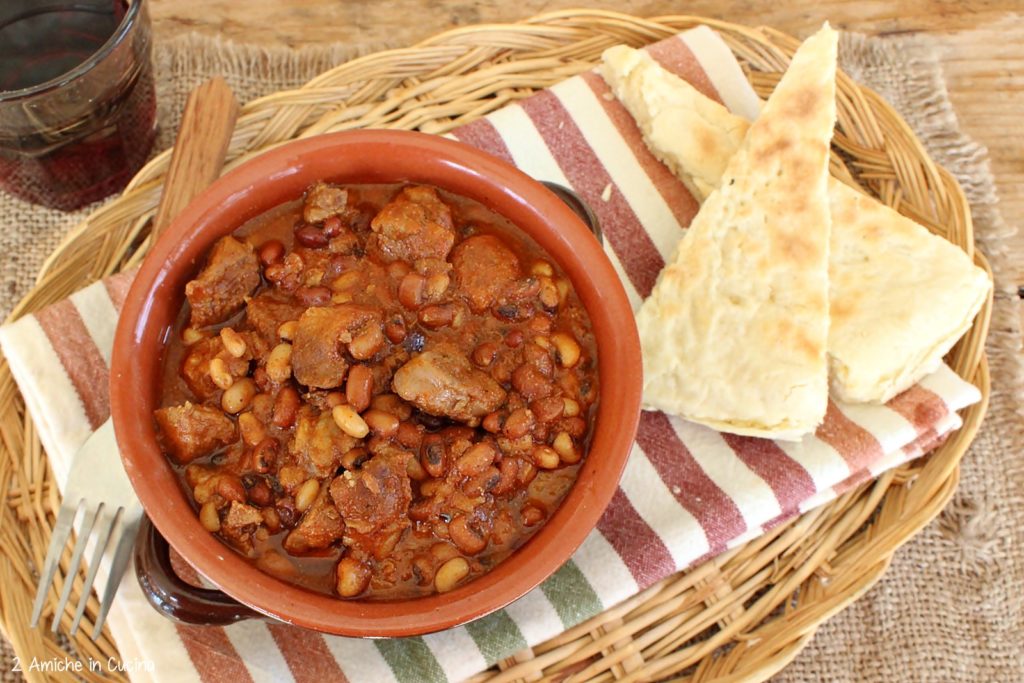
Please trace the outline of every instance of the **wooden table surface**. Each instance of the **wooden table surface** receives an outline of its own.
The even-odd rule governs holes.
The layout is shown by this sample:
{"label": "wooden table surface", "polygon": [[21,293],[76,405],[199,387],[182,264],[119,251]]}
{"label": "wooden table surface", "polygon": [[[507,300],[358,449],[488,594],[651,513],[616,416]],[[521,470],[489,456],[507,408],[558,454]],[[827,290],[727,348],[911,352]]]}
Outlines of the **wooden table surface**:
{"label": "wooden table surface", "polygon": [[[157,36],[166,37],[192,30],[258,44],[295,46],[343,41],[355,43],[405,46],[455,26],[487,22],[509,22],[552,10],[582,6],[610,9],[643,16],[686,13],[717,18],[752,26],[768,25],[803,38],[827,18],[838,28],[871,34],[924,33],[935,37],[952,100],[965,132],[989,148],[1004,216],[1010,225],[1019,225],[1024,214],[1024,137],[1018,133],[1024,106],[1024,4],[1019,0],[900,0],[823,0],[812,5],[804,0],[690,0],[686,4],[664,0],[519,0],[507,3],[501,0],[349,0],[246,0],[149,0]],[[1013,238],[1013,250],[1024,256],[1024,233]],[[1024,258],[1020,258],[1015,277],[1018,284],[1024,284]]]}

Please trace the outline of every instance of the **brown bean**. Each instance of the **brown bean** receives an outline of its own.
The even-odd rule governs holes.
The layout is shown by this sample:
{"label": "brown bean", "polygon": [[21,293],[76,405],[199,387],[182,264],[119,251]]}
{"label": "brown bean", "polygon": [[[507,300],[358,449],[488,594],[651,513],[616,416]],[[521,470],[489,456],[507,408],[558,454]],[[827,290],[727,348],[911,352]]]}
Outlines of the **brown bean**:
{"label": "brown bean", "polygon": [[551,339],[556,349],[560,364],[566,368],[573,368],[578,362],[581,355],[581,350],[579,344],[573,336],[564,332],[560,332],[553,334]]}
{"label": "brown bean", "polygon": [[402,278],[399,284],[397,293],[399,301],[405,308],[411,311],[418,310],[423,303],[426,278],[418,273],[410,272]]}
{"label": "brown bean", "polygon": [[496,411],[488,414],[484,419],[482,423],[483,428],[488,432],[493,433],[497,433],[501,431],[507,416],[502,412]]}
{"label": "brown bean", "polygon": [[473,476],[478,474],[483,471],[492,464],[497,454],[497,450],[493,444],[484,440],[474,445],[458,458],[455,465],[462,476]]}
{"label": "brown bean", "polygon": [[370,458],[370,453],[365,447],[354,447],[341,456],[340,463],[346,470],[354,470],[359,468],[366,461]]}
{"label": "brown bean", "polygon": [[499,464],[499,479],[491,489],[491,493],[497,496],[512,492],[515,488],[517,484],[517,475],[519,471],[521,461],[517,458],[509,456],[505,456]]}
{"label": "brown bean", "polygon": [[417,581],[418,585],[423,586],[432,584],[434,576],[434,561],[432,557],[424,554],[420,554],[415,556],[412,561],[412,569]]}
{"label": "brown bean", "polygon": [[372,396],[374,380],[372,371],[367,365],[355,365],[349,369],[347,377],[345,391],[347,402],[358,412],[364,411],[369,407]]}
{"label": "brown bean", "polygon": [[552,394],[554,388],[550,381],[532,364],[522,364],[513,371],[511,379],[513,387],[525,398],[530,401],[546,397]]}
{"label": "brown bean", "polygon": [[519,408],[511,413],[505,421],[503,429],[505,435],[511,439],[518,439],[531,431],[535,424],[535,417],[532,411],[526,408]]}
{"label": "brown bean", "polygon": [[261,510],[265,525],[270,532],[275,533],[281,529],[281,518],[277,509],[273,507],[266,507]]}
{"label": "brown bean", "polygon": [[431,305],[424,308],[420,311],[419,316],[420,323],[429,328],[436,329],[452,324],[455,318],[455,308],[450,304],[443,304],[439,305]]}
{"label": "brown bean", "polygon": [[423,439],[421,447],[421,459],[424,469],[433,477],[441,478],[445,473],[445,451],[443,441],[441,436],[436,434],[428,434]]}
{"label": "brown bean", "polygon": [[467,495],[475,497],[482,495],[486,492],[491,491],[499,482],[501,477],[498,468],[493,466],[489,466],[471,479],[463,486],[463,490]]}
{"label": "brown bean", "polygon": [[539,422],[544,423],[549,422],[562,416],[564,409],[564,400],[560,397],[550,397],[534,401],[530,404],[530,408]]}
{"label": "brown bean", "polygon": [[190,346],[202,340],[206,339],[209,335],[201,331],[191,327],[187,327],[182,330],[181,339],[185,346]]}
{"label": "brown bean", "polygon": [[404,421],[400,423],[396,436],[398,442],[407,448],[415,450],[420,447],[423,436],[422,430],[415,423]]}
{"label": "brown bean", "polygon": [[400,317],[396,316],[387,322],[384,327],[384,334],[391,343],[398,344],[406,339],[407,331],[404,320]]}
{"label": "brown bean", "polygon": [[272,239],[265,242],[259,249],[258,256],[261,263],[264,267],[280,262],[284,258],[285,246],[280,240]]}
{"label": "brown bean", "polygon": [[424,290],[424,296],[426,301],[433,302],[437,302],[442,299],[450,283],[450,278],[447,274],[441,273],[429,276],[426,280]]}
{"label": "brown bean", "polygon": [[369,585],[371,573],[368,567],[354,558],[346,556],[339,561],[336,572],[337,578],[336,586],[338,594],[343,597],[355,597],[361,594]]}
{"label": "brown bean", "polygon": [[344,226],[339,216],[335,215],[326,217],[323,222],[323,231],[326,236],[331,237],[336,237],[341,233]]}
{"label": "brown bean", "polygon": [[253,469],[258,473],[265,474],[271,471],[275,466],[279,455],[280,445],[278,441],[272,437],[267,437],[258,443],[253,451],[252,456]]}
{"label": "brown bean", "polygon": [[270,505],[273,501],[273,496],[269,486],[262,480],[259,481],[248,489],[248,500],[254,504],[262,507]]}
{"label": "brown bean", "polygon": [[229,370],[226,362],[223,358],[215,357],[209,362],[209,374],[214,384],[219,388],[226,391],[234,382],[234,378]]}
{"label": "brown bean", "polygon": [[499,347],[497,343],[493,342],[486,342],[477,346],[474,350],[472,356],[473,361],[481,367],[486,367],[490,365],[496,357]]}
{"label": "brown bean", "polygon": [[538,294],[538,298],[542,306],[549,311],[553,311],[557,309],[560,302],[559,292],[557,287],[550,277],[544,276],[538,278],[540,285],[540,290]]}
{"label": "brown bean", "polygon": [[324,306],[331,302],[332,291],[328,288],[323,286],[301,286],[296,289],[294,293],[295,299],[302,305],[306,307]]}
{"label": "brown bean", "polygon": [[398,416],[400,420],[408,420],[412,414],[412,407],[400,397],[397,394],[389,393],[375,395],[371,402],[371,407],[375,409],[384,411],[392,414]]}
{"label": "brown bean", "polygon": [[532,527],[544,521],[546,516],[546,512],[536,504],[529,503],[522,508],[520,515],[523,524],[528,527]]}
{"label": "brown bean", "polygon": [[499,546],[504,545],[510,541],[516,533],[515,525],[511,515],[508,511],[503,509],[495,517],[492,525],[491,536],[491,541],[494,545]]}
{"label": "brown bean", "polygon": [[309,477],[303,468],[293,465],[285,465],[279,468],[277,475],[278,481],[287,492],[292,493]]}
{"label": "brown bean", "polygon": [[530,484],[536,476],[538,471],[535,465],[531,462],[522,460],[516,475],[517,480],[522,488]]}
{"label": "brown bean", "polygon": [[457,515],[449,525],[449,532],[452,542],[465,554],[473,555],[482,551],[487,546],[487,537],[479,531],[466,515]]}
{"label": "brown bean", "polygon": [[344,393],[337,391],[332,391],[325,394],[324,400],[327,406],[333,409],[335,406],[342,405],[347,405],[347,399]]}
{"label": "brown bean", "polygon": [[276,426],[283,429],[287,429],[294,425],[301,402],[301,398],[297,390],[293,386],[283,386],[275,398],[271,421]]}
{"label": "brown bean", "polygon": [[302,225],[295,230],[294,235],[297,242],[304,247],[317,249],[327,246],[329,242],[328,236],[321,230],[311,225]]}
{"label": "brown bean", "polygon": [[362,413],[362,418],[373,432],[378,435],[387,438],[395,435],[399,429],[400,423],[399,419],[395,416],[387,412],[372,409]]}
{"label": "brown bean", "polygon": [[358,360],[368,360],[374,356],[383,348],[385,341],[381,327],[377,324],[371,324],[369,327],[357,336],[348,344],[349,353]]}
{"label": "brown bean", "polygon": [[224,474],[219,477],[216,487],[216,492],[225,499],[244,503],[247,497],[245,489],[241,481],[236,475]]}
{"label": "brown bean", "polygon": [[525,337],[522,331],[518,329],[515,329],[507,333],[504,340],[505,344],[511,348],[516,348],[522,345]]}

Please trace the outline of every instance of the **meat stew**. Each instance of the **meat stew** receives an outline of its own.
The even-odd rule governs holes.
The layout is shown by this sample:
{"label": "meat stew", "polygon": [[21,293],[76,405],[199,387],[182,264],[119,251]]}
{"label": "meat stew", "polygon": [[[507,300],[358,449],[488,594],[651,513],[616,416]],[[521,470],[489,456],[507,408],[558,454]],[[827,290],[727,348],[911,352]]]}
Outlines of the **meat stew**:
{"label": "meat stew", "polygon": [[589,320],[569,281],[536,244],[509,222],[478,203],[426,185],[334,185],[317,182],[301,200],[276,208],[215,243],[198,275],[185,288],[186,303],[165,357],[161,408],[154,413],[162,447],[179,472],[203,526],[270,574],[305,587],[345,598],[400,599],[449,590],[487,571],[523,544],[547,520],[571,486],[588,446],[598,393],[595,344]]}

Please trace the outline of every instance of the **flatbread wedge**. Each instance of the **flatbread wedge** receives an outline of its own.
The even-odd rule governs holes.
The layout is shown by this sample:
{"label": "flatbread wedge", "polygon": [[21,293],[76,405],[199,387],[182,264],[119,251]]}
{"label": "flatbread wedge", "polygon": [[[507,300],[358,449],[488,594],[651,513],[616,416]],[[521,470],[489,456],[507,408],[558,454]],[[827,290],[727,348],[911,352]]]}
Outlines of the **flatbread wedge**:
{"label": "flatbread wedge", "polygon": [[828,397],[827,372],[829,210],[826,196],[829,147],[835,120],[836,33],[826,26],[800,46],[789,68],[724,171],[722,186],[707,198],[637,316],[644,361],[644,404],[731,433],[794,440],[814,430],[824,418]]}
{"label": "flatbread wedge", "polygon": [[[831,389],[835,398],[848,403],[885,402],[936,369],[944,356],[969,327],[993,288],[990,276],[957,247],[889,207],[830,176],[828,193],[832,219],[830,254],[830,329],[828,345]],[[726,165],[739,148],[750,124],[659,65],[645,52],[618,45],[604,52],[602,74],[636,121],[651,152],[664,163],[701,199],[721,184]]]}

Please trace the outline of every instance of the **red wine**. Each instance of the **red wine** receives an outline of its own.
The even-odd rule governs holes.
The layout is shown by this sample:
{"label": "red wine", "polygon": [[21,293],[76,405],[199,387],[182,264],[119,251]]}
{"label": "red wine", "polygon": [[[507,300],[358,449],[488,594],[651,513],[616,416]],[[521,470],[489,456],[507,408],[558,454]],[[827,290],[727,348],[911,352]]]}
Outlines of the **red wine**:
{"label": "red wine", "polygon": [[[0,168],[0,188],[29,201],[70,211],[120,190],[147,159],[155,134],[155,98],[149,52],[149,24],[132,26],[115,46],[106,45],[121,25],[129,8],[125,0],[99,0],[71,2],[3,0],[0,7]],[[87,73],[77,74],[72,71],[99,53]],[[41,86],[39,94],[11,92]],[[147,17],[135,16],[136,24]]]}

